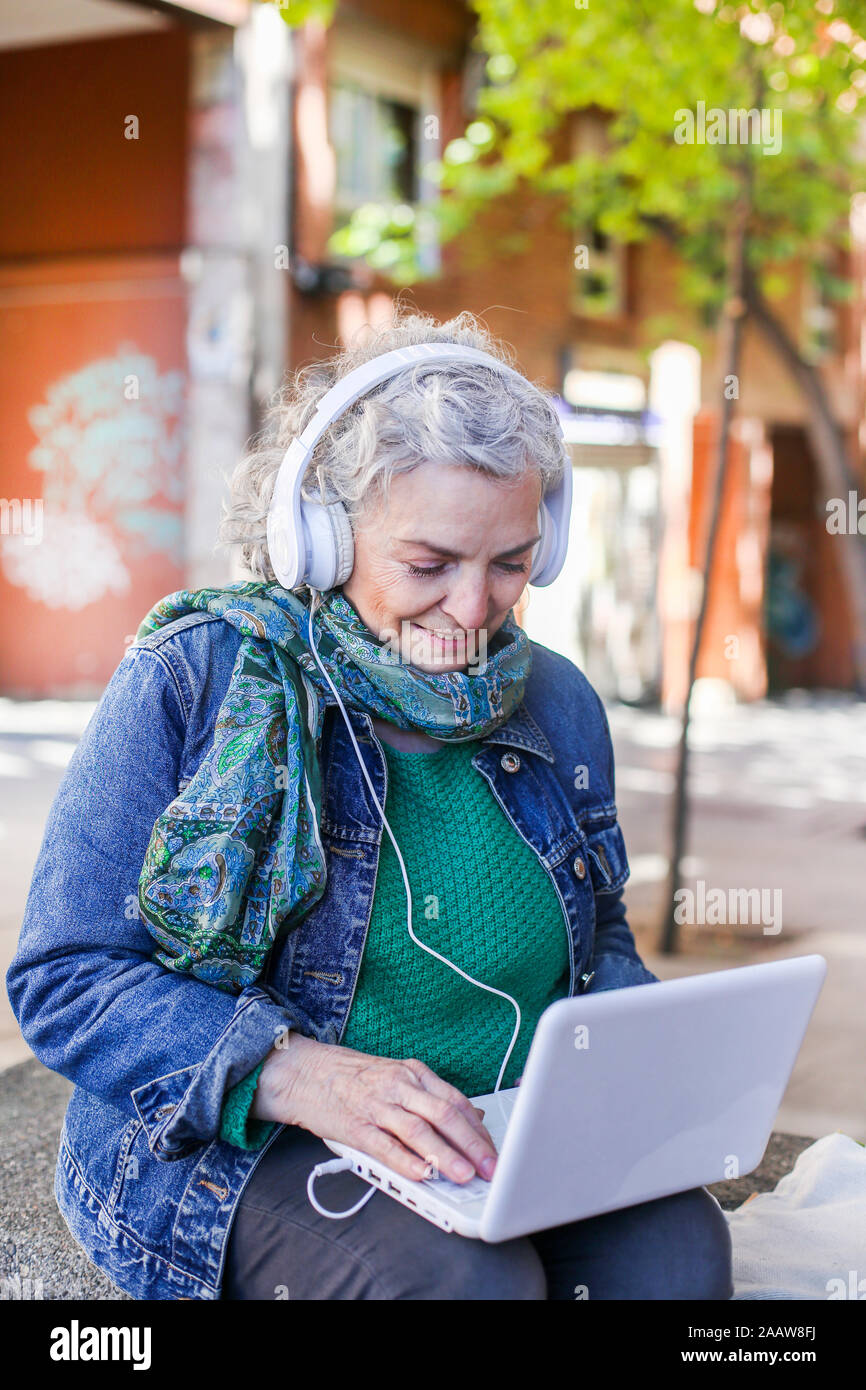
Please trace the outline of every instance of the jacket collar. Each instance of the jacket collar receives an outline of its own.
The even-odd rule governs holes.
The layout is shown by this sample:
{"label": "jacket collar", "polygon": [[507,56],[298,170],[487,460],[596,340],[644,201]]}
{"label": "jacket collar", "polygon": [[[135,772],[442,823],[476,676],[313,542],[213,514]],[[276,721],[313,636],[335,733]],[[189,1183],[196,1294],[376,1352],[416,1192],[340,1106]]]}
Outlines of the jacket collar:
{"label": "jacket collar", "polygon": [[[485,744],[498,744],[519,748],[539,755],[551,763],[555,763],[555,758],[549,742],[545,735],[522,702],[505,722],[483,738],[481,742]],[[331,691],[318,694],[325,706],[332,705],[336,707],[336,701]]]}
{"label": "jacket collar", "polygon": [[506,722],[486,736],[481,742],[519,747],[538,754],[551,763],[556,761],[548,740],[527,709],[521,702]]}

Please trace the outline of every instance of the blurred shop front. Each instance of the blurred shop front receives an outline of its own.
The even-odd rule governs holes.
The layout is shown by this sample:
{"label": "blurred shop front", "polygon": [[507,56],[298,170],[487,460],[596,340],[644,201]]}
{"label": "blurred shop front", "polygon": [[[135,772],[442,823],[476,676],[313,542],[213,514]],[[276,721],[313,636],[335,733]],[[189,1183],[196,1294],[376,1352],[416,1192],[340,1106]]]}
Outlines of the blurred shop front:
{"label": "blurred shop front", "polygon": [[[715,471],[718,412],[701,404],[701,357],[694,347],[670,340],[651,354],[649,372],[566,368],[558,408],[573,465],[573,498],[569,550],[561,576],[547,589],[530,588],[521,618],[530,637],[570,657],[605,699],[679,710],[685,699],[694,626],[701,598],[709,506]],[[774,472],[773,438],[760,419],[736,417],[730,442],[706,622],[697,671],[698,679],[724,683],[736,699],[753,700],[767,694],[767,573]]]}
{"label": "blurred shop front", "polygon": [[563,572],[552,587],[530,589],[523,622],[530,637],[567,655],[605,697],[636,703],[657,701],[661,674],[661,637],[656,598],[661,531],[660,496],[659,419],[647,407],[647,382],[638,374],[567,367],[557,406],[573,465],[573,495],[569,547]]}

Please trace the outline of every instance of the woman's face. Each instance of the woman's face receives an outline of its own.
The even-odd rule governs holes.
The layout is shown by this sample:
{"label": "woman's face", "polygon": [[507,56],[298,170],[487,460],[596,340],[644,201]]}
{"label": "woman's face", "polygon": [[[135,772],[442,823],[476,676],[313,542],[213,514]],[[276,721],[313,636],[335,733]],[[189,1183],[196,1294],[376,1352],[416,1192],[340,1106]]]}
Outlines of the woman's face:
{"label": "woman's face", "polygon": [[531,469],[518,485],[504,485],[467,466],[425,463],[392,478],[389,505],[381,501],[357,523],[354,535],[354,569],[341,590],[379,641],[391,641],[403,660],[431,673],[459,670],[483,660],[488,644],[522,594],[528,579],[533,548],[539,537],[537,515],[541,497],[541,477]]}

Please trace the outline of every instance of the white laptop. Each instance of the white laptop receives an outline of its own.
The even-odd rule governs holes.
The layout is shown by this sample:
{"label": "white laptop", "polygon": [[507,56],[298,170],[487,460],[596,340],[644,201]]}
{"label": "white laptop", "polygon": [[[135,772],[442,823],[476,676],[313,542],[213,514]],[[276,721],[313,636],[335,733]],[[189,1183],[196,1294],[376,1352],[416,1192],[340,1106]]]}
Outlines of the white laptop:
{"label": "white laptop", "polygon": [[336,1141],[325,1141],[333,1151],[352,1160],[352,1171],[447,1232],[497,1242],[751,1172],[759,1164],[828,967],[819,954],[561,999],[550,1006],[538,1021],[520,1086],[473,1098],[500,1154],[490,1183],[478,1176],[461,1185],[434,1174],[421,1182],[407,1179],[368,1155]]}

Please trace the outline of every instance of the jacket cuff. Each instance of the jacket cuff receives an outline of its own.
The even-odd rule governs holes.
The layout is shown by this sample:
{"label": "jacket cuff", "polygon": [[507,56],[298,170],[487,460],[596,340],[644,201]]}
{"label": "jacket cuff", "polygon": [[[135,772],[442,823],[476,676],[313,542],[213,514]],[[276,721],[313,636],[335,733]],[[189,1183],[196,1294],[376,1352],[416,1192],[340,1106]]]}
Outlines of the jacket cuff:
{"label": "jacket cuff", "polygon": [[636,985],[659,982],[659,978],[648,969],[636,956],[632,957],[617,953],[603,953],[593,957],[589,970],[595,972],[584,993],[596,993]]}
{"label": "jacket cuff", "polygon": [[306,1032],[303,1022],[290,1008],[277,1005],[270,996],[257,986],[249,986],[238,996],[235,1011],[202,1062],[155,1079],[129,1093],[146,1132],[149,1148],[156,1158],[168,1161],[183,1158],[203,1144],[219,1138],[223,1104],[227,1093],[264,1061],[279,1037],[289,1029]]}
{"label": "jacket cuff", "polygon": [[255,1069],[228,1092],[224,1101],[221,1114],[220,1140],[246,1150],[256,1150],[262,1147],[272,1132],[275,1122],[251,1118],[249,1113],[264,1063],[264,1058]]}

